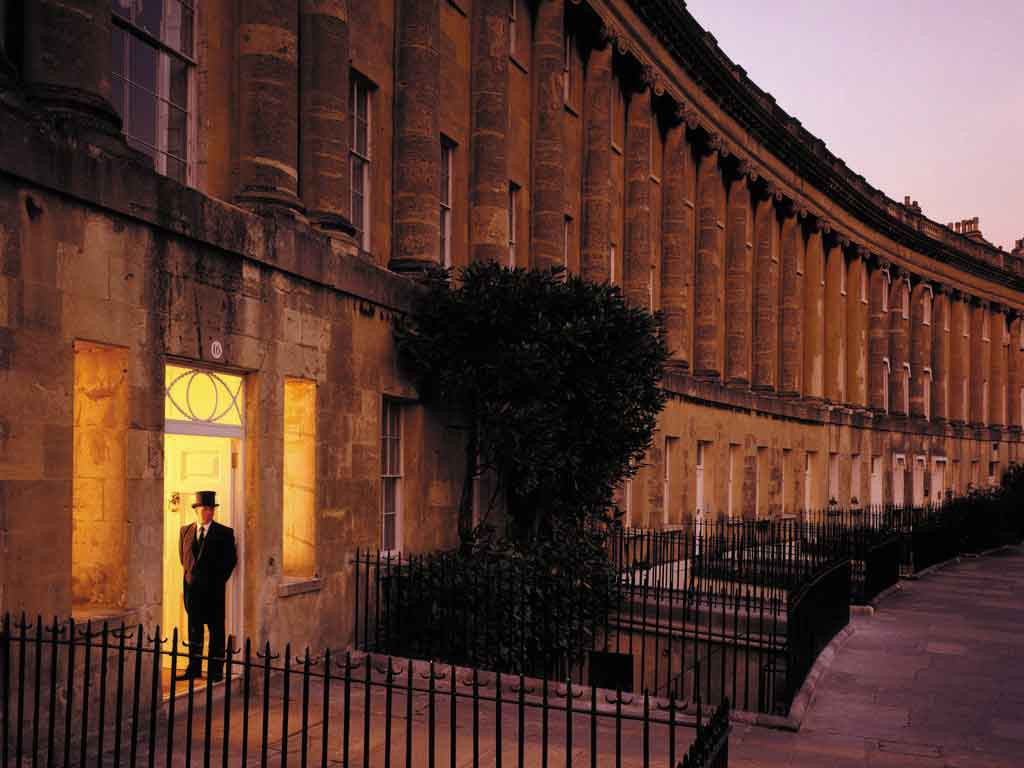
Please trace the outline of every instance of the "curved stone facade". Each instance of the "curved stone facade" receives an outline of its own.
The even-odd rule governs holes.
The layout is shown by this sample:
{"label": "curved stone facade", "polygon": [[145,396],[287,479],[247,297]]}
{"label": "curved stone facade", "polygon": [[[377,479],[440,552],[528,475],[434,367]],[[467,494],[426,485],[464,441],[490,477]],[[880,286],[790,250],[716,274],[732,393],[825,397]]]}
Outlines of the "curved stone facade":
{"label": "curved stone facade", "polygon": [[[663,383],[670,397],[647,461],[621,494],[631,525],[665,527],[695,515],[778,516],[829,503],[918,503],[987,482],[1020,456],[1024,395],[1024,240],[1010,255],[983,242],[974,220],[948,228],[874,190],[753,83],[675,0],[203,0],[192,19],[168,16],[154,28],[131,16],[133,4],[80,0],[10,15],[0,53],[0,426],[0,608],[160,621],[168,597],[161,591],[163,510],[176,480],[165,476],[164,365],[229,371],[243,380],[248,409],[239,444],[239,631],[277,643],[344,644],[350,627],[351,554],[386,544],[416,552],[453,544],[463,459],[456,419],[424,406],[396,362],[390,322],[410,305],[424,267],[489,258],[520,267],[554,265],[620,285],[630,301],[662,311],[673,361]],[[284,381],[316,382],[315,471],[302,481],[313,498],[313,577],[298,580],[285,571]],[[85,425],[114,431],[104,467],[124,464],[110,508],[81,497],[81,412],[74,398],[97,389],[116,391],[117,424]],[[80,532],[104,519],[119,521],[116,589],[97,603],[72,584]],[[124,56],[164,35],[152,55],[183,77],[134,84]],[[140,84],[178,107],[183,123],[159,121],[173,110],[132,114],[124,90]],[[119,362],[88,386],[75,383],[75,354],[97,346]],[[401,461],[382,470],[384,440],[401,442]],[[398,515],[384,504],[384,487],[403,487]],[[382,424],[399,407],[401,429]]]}

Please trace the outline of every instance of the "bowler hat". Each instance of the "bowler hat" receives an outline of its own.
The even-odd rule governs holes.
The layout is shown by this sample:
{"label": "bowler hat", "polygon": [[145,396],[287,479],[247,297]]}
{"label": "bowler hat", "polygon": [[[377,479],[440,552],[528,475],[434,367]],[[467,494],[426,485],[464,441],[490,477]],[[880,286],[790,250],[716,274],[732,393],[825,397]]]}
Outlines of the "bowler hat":
{"label": "bowler hat", "polygon": [[204,490],[206,491],[200,491],[195,494],[195,501],[192,506],[193,508],[204,507],[217,507],[220,505],[216,503],[216,491]]}

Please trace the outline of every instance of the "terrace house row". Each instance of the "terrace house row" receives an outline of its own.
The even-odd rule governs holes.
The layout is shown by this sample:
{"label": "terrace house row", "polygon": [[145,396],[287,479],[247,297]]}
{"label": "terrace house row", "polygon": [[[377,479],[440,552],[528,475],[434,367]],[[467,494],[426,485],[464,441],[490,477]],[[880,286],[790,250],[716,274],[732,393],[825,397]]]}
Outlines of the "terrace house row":
{"label": "terrace house row", "polygon": [[0,0],[0,609],[182,625],[176,531],[190,516],[188,493],[210,487],[223,499],[219,517],[235,528],[242,559],[230,593],[230,630],[274,643],[344,644],[350,630],[351,556],[357,547],[421,552],[453,545],[462,456],[458,416],[424,405],[396,362],[391,321],[411,308],[423,267],[493,259],[517,268],[563,265],[571,272],[621,285],[629,301],[663,312],[673,361],[663,383],[670,399],[646,462],[620,496],[630,525],[673,526],[695,515],[778,516],[828,504],[920,503],[992,481],[1009,462],[1020,460],[1024,393],[1024,241],[1010,254],[985,242],[975,218],[947,227],[875,190],[761,91],[677,2],[656,0]]}

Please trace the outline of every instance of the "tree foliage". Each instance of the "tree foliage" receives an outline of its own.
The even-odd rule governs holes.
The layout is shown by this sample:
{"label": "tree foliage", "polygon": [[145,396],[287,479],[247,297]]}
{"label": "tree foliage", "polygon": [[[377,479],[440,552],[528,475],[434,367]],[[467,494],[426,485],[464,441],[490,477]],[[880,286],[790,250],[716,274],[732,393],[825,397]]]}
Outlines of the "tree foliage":
{"label": "tree foliage", "polygon": [[462,542],[470,540],[473,476],[492,469],[504,500],[511,539],[522,547],[552,534],[554,520],[584,525],[604,516],[612,503],[614,487],[633,471],[648,447],[665,398],[659,383],[667,353],[659,318],[645,310],[627,305],[619,288],[566,275],[563,269],[525,271],[482,262],[461,270],[457,286],[450,286],[446,272],[433,275],[415,313],[399,324],[396,332],[401,361],[416,379],[424,399],[443,402],[460,414],[466,431],[466,464],[459,516]]}

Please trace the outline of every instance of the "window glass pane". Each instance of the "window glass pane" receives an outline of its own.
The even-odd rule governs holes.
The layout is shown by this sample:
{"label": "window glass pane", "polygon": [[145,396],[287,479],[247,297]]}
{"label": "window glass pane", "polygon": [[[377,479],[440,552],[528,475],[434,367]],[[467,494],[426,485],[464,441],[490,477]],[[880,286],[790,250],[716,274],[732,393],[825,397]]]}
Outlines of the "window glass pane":
{"label": "window glass pane", "polygon": [[188,106],[188,82],[189,64],[173,56],[165,56],[169,63],[169,86],[167,95],[171,103],[186,110]]}
{"label": "window glass pane", "polygon": [[238,426],[242,426],[244,402],[243,381],[241,376],[168,364],[165,368],[165,421],[191,421]]}
{"label": "window glass pane", "polygon": [[159,38],[169,46],[186,54],[191,55],[191,39],[192,11],[182,5],[176,0],[166,0],[165,17],[163,23],[163,30]]}
{"label": "window glass pane", "polygon": [[368,126],[366,120],[358,116],[355,120],[355,129],[356,133],[355,140],[355,151],[364,156],[368,156]]}
{"label": "window glass pane", "polygon": [[131,36],[129,46],[129,77],[133,83],[155,93],[156,89],[157,65],[157,53],[155,49],[136,37]]}
{"label": "window glass pane", "polygon": [[353,138],[355,129],[354,127],[356,92],[358,88],[358,82],[353,75],[349,96],[349,102],[348,109],[349,113],[353,118]]}
{"label": "window glass pane", "polygon": [[193,52],[194,11],[184,6],[182,12],[182,29],[180,50],[187,55],[192,56]]}
{"label": "window glass pane", "polygon": [[167,114],[166,151],[180,160],[184,160],[186,155],[187,131],[187,114],[182,110],[170,105],[166,105],[164,110]]}
{"label": "window glass pane", "polygon": [[166,175],[178,182],[183,184],[187,183],[186,165],[183,161],[172,157],[166,157]]}
{"label": "window glass pane", "polygon": [[125,57],[126,53],[125,48],[126,36],[124,31],[115,25],[112,28],[112,64],[113,72],[118,75],[123,75],[125,72]]}
{"label": "window glass pane", "polygon": [[135,12],[134,20],[137,25],[155,37],[162,39],[163,23],[163,8],[165,0],[134,0],[133,4]]}
{"label": "window glass pane", "polygon": [[369,95],[367,87],[362,83],[358,83],[356,94],[357,117],[365,124],[368,120],[369,113],[368,108]]}
{"label": "window glass pane", "polygon": [[128,95],[128,102],[127,131],[129,138],[141,143],[145,146],[145,150],[149,151],[155,146],[156,134],[156,100],[153,94],[131,85]]}

